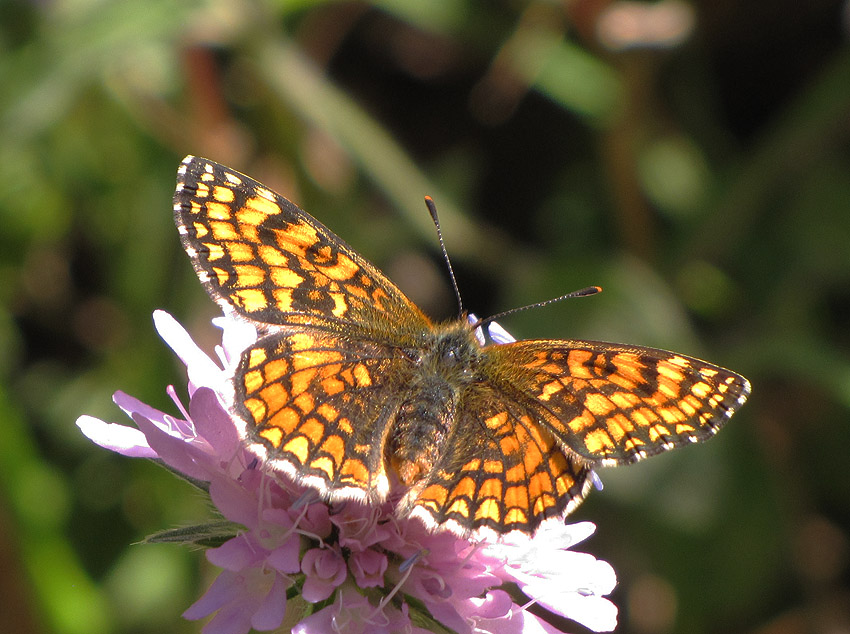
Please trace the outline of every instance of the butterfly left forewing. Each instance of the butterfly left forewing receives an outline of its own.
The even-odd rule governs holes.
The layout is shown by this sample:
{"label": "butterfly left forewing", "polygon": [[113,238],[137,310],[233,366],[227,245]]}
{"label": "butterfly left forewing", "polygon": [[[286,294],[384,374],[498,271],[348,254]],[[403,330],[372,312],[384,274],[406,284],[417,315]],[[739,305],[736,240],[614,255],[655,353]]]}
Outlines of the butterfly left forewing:
{"label": "butterfly left forewing", "polygon": [[692,357],[650,348],[583,341],[533,340],[490,347],[495,368],[514,368],[509,372],[502,371],[499,380],[516,386],[517,398],[529,404],[564,445],[593,464],[612,465],[629,463],[679,446],[701,441],[712,436],[746,400],[750,392],[749,382],[738,374]]}
{"label": "butterfly left forewing", "polygon": [[352,336],[376,334],[384,338],[394,333],[400,340],[430,326],[430,321],[391,281],[320,222],[283,197],[251,178],[207,159],[188,156],[178,170],[178,183],[174,198],[175,219],[183,244],[206,290],[225,310],[258,324],[293,325],[319,322],[348,329]]}

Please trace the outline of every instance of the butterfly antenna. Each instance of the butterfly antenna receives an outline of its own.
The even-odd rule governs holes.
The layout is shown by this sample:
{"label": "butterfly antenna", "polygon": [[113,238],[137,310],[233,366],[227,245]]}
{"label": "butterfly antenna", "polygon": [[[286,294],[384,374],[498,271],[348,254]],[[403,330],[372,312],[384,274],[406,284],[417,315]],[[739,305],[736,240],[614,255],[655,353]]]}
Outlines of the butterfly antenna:
{"label": "butterfly antenna", "polygon": [[444,260],[446,264],[451,281],[458,303],[459,314],[463,315],[463,305],[456,279],[444,242],[442,234],[435,204],[433,200],[430,196],[425,196],[425,202],[431,216],[436,229],[439,242]]}
{"label": "butterfly antenna", "polygon": [[480,327],[499,319],[523,311],[544,306],[570,298],[584,297],[594,295],[602,291],[602,288],[598,286],[591,286],[567,294],[559,297],[516,308],[501,312],[483,319],[474,324],[474,327]]}

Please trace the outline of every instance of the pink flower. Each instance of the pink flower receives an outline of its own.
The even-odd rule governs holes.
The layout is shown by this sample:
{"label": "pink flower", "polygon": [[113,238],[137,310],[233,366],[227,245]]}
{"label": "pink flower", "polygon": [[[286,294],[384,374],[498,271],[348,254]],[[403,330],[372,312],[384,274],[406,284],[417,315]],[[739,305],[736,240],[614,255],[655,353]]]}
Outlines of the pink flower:
{"label": "pink flower", "polygon": [[368,599],[351,588],[345,588],[340,592],[336,601],[332,604],[304,619],[293,628],[292,634],[329,634],[339,632],[347,634],[394,634],[400,632],[415,634],[429,634],[429,630],[412,626],[407,609],[393,611],[376,609]]}
{"label": "pink flower", "polygon": [[595,532],[595,526],[588,521],[567,526],[545,522],[533,538],[523,535],[511,534],[498,543],[487,544],[484,548],[485,553],[506,562],[498,574],[503,581],[516,583],[529,598],[553,613],[578,621],[590,629],[598,632],[614,630],[617,622],[617,609],[606,597],[616,586],[616,575],[609,563],[595,559],[592,555],[567,550]]}
{"label": "pink flower", "polygon": [[302,594],[304,599],[312,603],[325,600],[333,593],[334,589],[343,583],[347,576],[346,563],[342,555],[338,550],[331,548],[314,548],[307,551],[303,556],[301,562],[301,570],[306,576],[303,587]]}
{"label": "pink flower", "polygon": [[283,619],[286,605],[286,589],[292,583],[282,576],[258,567],[249,567],[237,572],[226,570],[221,573],[203,597],[184,612],[183,617],[194,620],[216,613],[203,629],[205,634],[247,634],[251,628],[262,631],[268,631],[278,628]]}
{"label": "pink flower", "polygon": [[[188,619],[212,618],[204,625],[203,634],[244,634],[251,629],[267,631],[281,627],[288,595],[296,590],[317,609],[294,626],[295,634],[423,632],[448,629],[459,634],[487,632],[502,634],[559,632],[554,626],[526,609],[532,603],[553,614],[576,620],[598,632],[615,628],[617,610],[606,597],[617,581],[609,564],[570,549],[596,530],[590,522],[568,525],[551,520],[533,537],[513,533],[491,542],[462,538],[446,531],[431,532],[418,520],[397,517],[392,499],[376,506],[352,502],[328,504],[314,492],[281,474],[268,471],[247,448],[225,406],[232,392],[229,380],[242,350],[258,337],[254,328],[229,317],[214,320],[224,330],[217,363],[205,355],[171,316],[158,310],[153,317],[160,335],[188,367],[188,412],[169,388],[180,418],[160,412],[119,391],[113,400],[137,424],[135,428],[112,424],[84,415],[76,422],[85,435],[101,446],[127,456],[158,459],[193,482],[204,483],[213,504],[231,524],[213,523],[194,534],[179,533],[184,541],[200,543],[214,534],[222,545],[206,550],[206,557],[223,570],[204,595],[183,614]],[[510,341],[510,336],[495,324],[488,324],[488,336],[496,342]],[[516,587],[529,599],[516,604]]]}
{"label": "pink flower", "polygon": [[384,580],[384,575],[388,566],[388,560],[386,554],[373,549],[368,549],[353,553],[349,561],[349,568],[356,584],[359,588],[378,587],[383,586]]}

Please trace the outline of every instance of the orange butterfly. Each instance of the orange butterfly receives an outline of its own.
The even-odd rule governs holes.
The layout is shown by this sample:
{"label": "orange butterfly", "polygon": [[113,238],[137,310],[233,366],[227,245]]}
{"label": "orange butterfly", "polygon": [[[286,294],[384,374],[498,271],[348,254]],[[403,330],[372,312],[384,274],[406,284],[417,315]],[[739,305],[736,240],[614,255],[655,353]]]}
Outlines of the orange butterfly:
{"label": "orange butterfly", "polygon": [[534,340],[482,345],[473,325],[462,319],[435,325],[390,280],[312,216],[254,180],[207,159],[188,156],[179,169],[174,211],[182,242],[207,292],[228,312],[257,326],[259,340],[243,352],[234,376],[232,410],[247,440],[266,462],[333,499],[384,500],[395,485],[407,487],[397,510],[464,533],[487,527],[501,534],[514,529],[532,533],[544,519],[569,514],[589,492],[596,467],[620,465],[712,436],[747,399],[751,387],[745,377],[691,357],[645,347],[572,340]]}

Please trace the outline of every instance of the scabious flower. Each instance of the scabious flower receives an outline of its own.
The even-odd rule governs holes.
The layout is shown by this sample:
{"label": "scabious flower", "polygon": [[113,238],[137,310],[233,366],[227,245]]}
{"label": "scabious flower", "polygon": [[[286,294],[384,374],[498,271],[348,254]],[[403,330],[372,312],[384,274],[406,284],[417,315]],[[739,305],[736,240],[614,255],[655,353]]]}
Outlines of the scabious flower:
{"label": "scabious flower", "polygon": [[[247,448],[222,402],[230,387],[229,379],[243,349],[257,339],[254,327],[227,316],[213,321],[224,332],[216,363],[201,351],[179,324],[166,312],[156,311],[153,319],[160,335],[188,368],[189,409],[183,408],[173,388],[168,388],[181,417],[165,414],[119,391],[113,400],[137,425],[133,428],[83,416],[76,421],[83,433],[97,444],[127,456],[153,458],[206,489],[212,502],[227,521],[226,542],[205,552],[209,561],[223,570],[204,595],[183,614],[188,620],[212,617],[203,628],[204,634],[241,634],[278,629],[285,620],[287,601],[299,593],[310,609],[291,627],[294,634],[375,634],[436,632],[514,634],[561,632],[551,623],[553,615],[575,620],[596,631],[611,631],[616,626],[617,608],[605,597],[617,584],[612,566],[589,555],[569,550],[596,530],[589,521],[571,525],[549,521],[532,537],[514,532],[494,541],[461,538],[447,531],[429,531],[419,520],[396,517],[392,498],[379,506],[356,502],[326,503],[314,490],[299,485],[282,474],[269,472]],[[200,542],[222,522],[181,532],[183,540]],[[489,338],[498,343],[512,338],[495,324],[488,325]]]}

